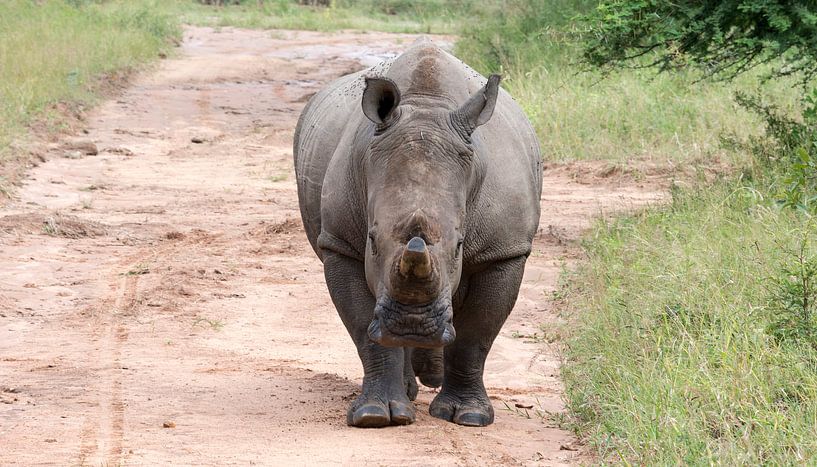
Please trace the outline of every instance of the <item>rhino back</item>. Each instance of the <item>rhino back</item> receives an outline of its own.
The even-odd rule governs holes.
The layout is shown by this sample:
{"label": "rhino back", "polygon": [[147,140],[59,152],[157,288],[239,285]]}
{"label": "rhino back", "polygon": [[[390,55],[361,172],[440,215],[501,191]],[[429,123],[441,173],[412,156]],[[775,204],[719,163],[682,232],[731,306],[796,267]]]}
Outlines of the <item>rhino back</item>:
{"label": "rhino back", "polygon": [[[358,200],[362,186],[361,180],[350,180],[347,173],[362,179],[363,175],[351,167],[363,154],[372,125],[362,114],[360,101],[364,86],[363,76],[386,76],[398,83],[404,104],[431,96],[439,99],[439,104],[455,110],[485,85],[485,78],[455,57],[429,42],[422,42],[408,49],[403,55],[366,70],[337,79],[312,98],[301,115],[295,132],[294,153],[299,200],[305,229],[312,247],[320,257],[317,240],[322,231],[350,246],[352,251],[363,250],[366,229],[365,202]],[[541,156],[536,136],[525,114],[506,91],[500,90],[496,108],[490,121],[476,130],[472,137],[475,151],[476,177],[472,182],[479,187],[468,209],[464,258],[464,267],[481,264],[527,254],[538,225],[541,187]]]}
{"label": "rhino back", "polygon": [[332,158],[337,150],[345,129],[354,118],[353,106],[357,102],[358,108],[363,84],[361,77],[362,71],[337,79],[311,98],[302,112],[295,130],[293,153],[301,214],[307,236],[314,250],[320,256],[317,246],[317,238],[321,230],[321,194],[327,169]]}
{"label": "rhino back", "polygon": [[466,234],[464,256],[464,268],[529,254],[532,240],[539,224],[542,183],[542,161],[538,141],[529,121],[521,109],[506,92],[501,91],[494,114],[489,122],[477,129],[472,137],[475,150],[475,161],[480,167],[477,171],[481,176],[480,188],[471,203],[466,220]]}

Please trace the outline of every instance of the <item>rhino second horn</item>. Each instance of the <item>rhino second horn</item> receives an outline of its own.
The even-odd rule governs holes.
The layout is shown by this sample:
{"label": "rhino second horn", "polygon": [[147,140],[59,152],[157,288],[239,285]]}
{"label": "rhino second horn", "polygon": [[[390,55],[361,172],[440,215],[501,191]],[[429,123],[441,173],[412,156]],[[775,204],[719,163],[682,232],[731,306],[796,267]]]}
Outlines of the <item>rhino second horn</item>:
{"label": "rhino second horn", "polygon": [[401,256],[399,268],[401,274],[406,277],[413,276],[420,279],[427,279],[431,274],[432,270],[431,257],[425,242],[421,237],[413,237],[406,246]]}

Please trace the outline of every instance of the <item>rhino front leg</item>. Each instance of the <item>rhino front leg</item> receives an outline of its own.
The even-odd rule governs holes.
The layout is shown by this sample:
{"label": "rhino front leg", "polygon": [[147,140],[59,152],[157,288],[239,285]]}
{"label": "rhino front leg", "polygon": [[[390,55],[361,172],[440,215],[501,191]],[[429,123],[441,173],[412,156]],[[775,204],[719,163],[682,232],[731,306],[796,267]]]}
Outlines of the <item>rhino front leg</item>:
{"label": "rhino front leg", "polygon": [[363,366],[364,375],[361,395],[352,403],[347,413],[347,422],[349,426],[364,427],[380,427],[390,425],[404,425],[415,422],[415,409],[408,397],[404,377],[404,352],[402,348],[387,348],[372,342],[368,336],[367,329],[373,318],[375,300],[368,288],[365,278],[364,266],[361,262],[333,252],[324,252],[324,268],[327,285],[334,304],[356,347]]}
{"label": "rhino front leg", "polygon": [[467,280],[465,297],[460,308],[454,311],[454,324],[457,334],[456,340],[444,350],[444,372],[441,392],[432,401],[429,411],[432,416],[466,426],[487,426],[494,421],[494,411],[483,382],[483,376],[485,360],[494,340],[514,305],[522,279],[526,257],[519,257],[493,265],[487,270],[474,275]]}

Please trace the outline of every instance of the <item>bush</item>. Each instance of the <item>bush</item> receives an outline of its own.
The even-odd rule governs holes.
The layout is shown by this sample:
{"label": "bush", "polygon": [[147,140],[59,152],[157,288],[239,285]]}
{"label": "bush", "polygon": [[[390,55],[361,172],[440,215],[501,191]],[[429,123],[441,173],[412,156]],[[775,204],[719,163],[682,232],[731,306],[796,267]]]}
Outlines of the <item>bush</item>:
{"label": "bush", "polygon": [[[784,257],[780,266],[778,276],[770,278],[772,292],[768,306],[772,318],[768,329],[771,335],[781,344],[803,344],[817,350],[817,255],[810,246],[811,236],[814,231],[810,224],[801,235],[802,239],[798,249],[791,251],[783,250]],[[813,363],[817,371],[817,361]]]}
{"label": "bush", "polygon": [[765,134],[752,137],[746,142],[737,142],[735,137],[725,137],[726,143],[752,154],[756,168],[753,174],[763,183],[767,184],[779,206],[797,210],[808,216],[817,215],[817,88],[804,97],[804,109],[799,120],[781,111],[775,106],[764,102],[761,96],[742,93],[736,94],[736,100],[742,107],[759,116],[765,124]]}
{"label": "bush", "polygon": [[799,74],[805,83],[817,74],[817,9],[814,2],[794,2],[782,0],[707,0],[691,2],[679,2],[671,0],[606,0],[600,2],[595,10],[584,18],[594,31],[585,47],[584,57],[594,66],[642,66],[641,58],[648,57],[647,66],[655,66],[665,70],[684,68],[690,64],[696,65],[708,75],[730,79],[759,65],[773,63],[768,75],[777,77]]}

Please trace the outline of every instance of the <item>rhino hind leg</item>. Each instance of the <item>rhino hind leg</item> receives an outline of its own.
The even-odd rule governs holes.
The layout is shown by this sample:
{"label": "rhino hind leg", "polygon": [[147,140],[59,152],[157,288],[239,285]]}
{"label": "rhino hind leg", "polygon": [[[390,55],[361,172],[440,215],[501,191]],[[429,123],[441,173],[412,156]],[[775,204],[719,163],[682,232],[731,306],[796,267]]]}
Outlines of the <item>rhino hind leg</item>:
{"label": "rhino hind leg", "polygon": [[411,365],[415,374],[423,385],[432,388],[437,388],[442,385],[443,375],[443,348],[433,349],[415,348],[411,354]]}
{"label": "rhino hind leg", "polygon": [[403,348],[404,356],[403,370],[404,374],[403,376],[405,388],[407,396],[411,401],[415,400],[419,390],[416,379],[415,373],[412,366],[412,361],[414,353],[412,348]]}
{"label": "rhino hind leg", "polygon": [[[407,384],[404,368],[407,358],[403,349],[383,347],[371,341],[366,330],[373,317],[375,301],[368,289],[365,278],[363,266],[360,262],[329,251],[324,251],[324,269],[328,288],[334,304],[341,318],[356,346],[364,369],[364,376],[361,394],[350,406],[347,413],[347,424],[356,427],[373,428],[391,425],[404,425],[413,423],[416,419],[415,408],[409,397],[411,388]],[[414,395],[416,396],[417,386],[414,382]]]}
{"label": "rhino hind leg", "polygon": [[457,339],[444,349],[444,372],[442,388],[430,405],[429,412],[432,416],[466,426],[487,426],[494,421],[494,409],[488,397],[483,381],[484,363],[492,344],[515,302],[522,279],[526,257],[520,257],[498,263],[486,270],[467,279],[467,292],[461,307],[455,308],[454,325],[457,332]]}

